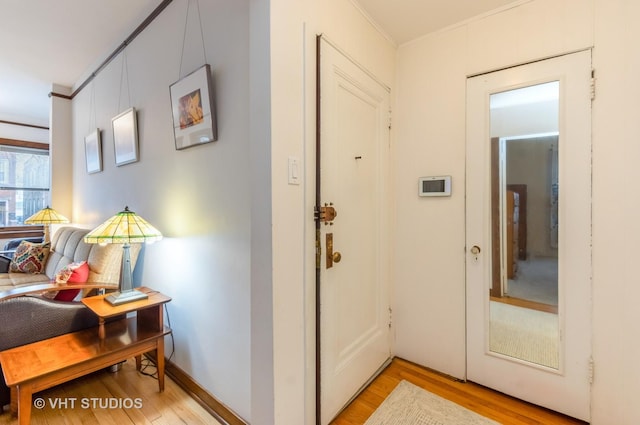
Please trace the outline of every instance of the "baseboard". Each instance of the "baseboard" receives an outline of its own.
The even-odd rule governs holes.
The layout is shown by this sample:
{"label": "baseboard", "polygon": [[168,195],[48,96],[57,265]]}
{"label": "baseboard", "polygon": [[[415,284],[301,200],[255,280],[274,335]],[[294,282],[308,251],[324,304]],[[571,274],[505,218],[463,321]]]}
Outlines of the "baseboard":
{"label": "baseboard", "polygon": [[[195,382],[192,377],[172,362],[165,359],[165,374],[173,380],[180,387],[213,416],[219,421],[227,425],[249,425],[223,403],[218,400],[205,389]],[[156,363],[156,354],[154,352],[145,354],[150,360]]]}

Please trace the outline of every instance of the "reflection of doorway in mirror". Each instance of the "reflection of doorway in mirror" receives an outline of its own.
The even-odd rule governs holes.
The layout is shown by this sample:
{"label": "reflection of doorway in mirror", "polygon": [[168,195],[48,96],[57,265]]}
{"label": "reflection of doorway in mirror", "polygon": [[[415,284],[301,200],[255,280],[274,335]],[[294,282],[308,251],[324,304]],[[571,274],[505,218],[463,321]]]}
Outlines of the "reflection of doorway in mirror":
{"label": "reflection of doorway in mirror", "polygon": [[493,270],[500,275],[495,280],[501,281],[501,289],[496,296],[491,296],[489,321],[490,325],[489,348],[490,352],[553,369],[559,369],[558,272],[558,246],[552,235],[558,230],[558,224],[552,217],[557,216],[558,162],[553,153],[558,151],[558,133],[538,135],[497,138],[498,147],[494,159],[497,177],[493,200],[497,205],[492,208],[499,224],[495,231],[493,241],[501,248],[496,252],[500,259],[500,267]]}
{"label": "reflection of doorway in mirror", "polygon": [[515,206],[510,206],[507,201],[507,216],[512,215],[516,211],[512,241],[507,241],[506,250],[510,253],[509,258],[513,263],[513,273],[509,273],[506,296],[557,307],[558,303],[558,245],[557,241],[558,223],[557,219],[558,197],[558,164],[557,160],[558,144],[558,134],[544,136],[509,139],[505,140],[505,174],[507,197],[517,199]]}
{"label": "reflection of doorway in mirror", "polygon": [[493,218],[492,237],[494,262],[489,321],[489,352],[554,369],[559,369],[558,269],[557,209],[558,205],[558,154],[559,128],[558,123],[559,85],[556,81],[502,92],[491,95],[491,113],[492,159],[492,210]]}

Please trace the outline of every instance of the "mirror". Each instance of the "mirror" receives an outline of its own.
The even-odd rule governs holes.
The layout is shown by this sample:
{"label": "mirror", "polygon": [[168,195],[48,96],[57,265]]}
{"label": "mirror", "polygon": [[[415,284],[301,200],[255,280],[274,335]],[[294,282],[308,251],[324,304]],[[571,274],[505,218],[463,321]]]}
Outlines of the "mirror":
{"label": "mirror", "polygon": [[489,343],[490,352],[553,369],[559,369],[558,270],[558,213],[559,191],[558,179],[559,115],[559,82],[555,81],[492,94],[490,98],[491,142],[492,280],[490,292]]}

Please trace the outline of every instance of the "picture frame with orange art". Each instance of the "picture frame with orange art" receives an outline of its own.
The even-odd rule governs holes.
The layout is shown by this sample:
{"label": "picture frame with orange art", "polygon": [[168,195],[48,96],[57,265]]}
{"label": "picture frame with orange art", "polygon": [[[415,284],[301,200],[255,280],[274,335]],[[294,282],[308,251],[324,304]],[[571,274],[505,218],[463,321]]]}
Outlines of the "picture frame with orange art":
{"label": "picture frame with orange art", "polygon": [[215,112],[211,69],[208,63],[199,68],[170,86],[170,94],[172,110],[175,148],[179,150],[198,145],[209,143],[217,140],[217,129]]}

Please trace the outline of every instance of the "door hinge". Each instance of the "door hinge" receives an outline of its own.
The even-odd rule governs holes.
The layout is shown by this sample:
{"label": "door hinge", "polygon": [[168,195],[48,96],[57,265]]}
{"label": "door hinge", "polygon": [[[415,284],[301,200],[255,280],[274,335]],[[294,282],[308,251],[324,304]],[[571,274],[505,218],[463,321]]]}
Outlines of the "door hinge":
{"label": "door hinge", "polygon": [[388,327],[390,328],[392,327],[393,319],[392,313],[392,309],[390,306],[388,309],[389,314],[389,318]]}
{"label": "door hinge", "polygon": [[595,368],[594,361],[593,357],[590,357],[589,360],[589,384],[593,384],[594,380],[594,370]]}
{"label": "door hinge", "polygon": [[388,112],[388,129],[391,129],[392,127],[392,113],[391,108]]}
{"label": "door hinge", "polygon": [[316,256],[316,269],[320,270],[321,264],[321,255],[322,251],[321,247],[320,238],[321,233],[320,230],[316,230],[316,238],[315,242]]}
{"label": "door hinge", "polygon": [[590,89],[590,94],[592,102],[596,97],[596,82],[595,71],[593,68],[591,72]]}

